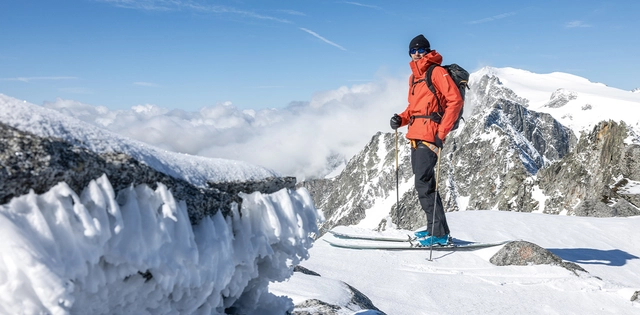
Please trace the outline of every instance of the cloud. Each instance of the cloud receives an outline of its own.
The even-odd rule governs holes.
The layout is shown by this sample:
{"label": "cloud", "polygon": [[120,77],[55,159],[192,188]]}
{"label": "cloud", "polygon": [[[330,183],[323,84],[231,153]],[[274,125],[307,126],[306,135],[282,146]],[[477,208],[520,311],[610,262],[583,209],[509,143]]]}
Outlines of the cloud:
{"label": "cloud", "polygon": [[5,81],[19,81],[27,83],[32,81],[47,80],[74,80],[78,78],[76,77],[64,76],[54,76],[50,77],[25,77],[5,78],[0,78],[0,80]]}
{"label": "cloud", "polygon": [[150,10],[163,11],[175,10],[182,3],[179,1],[155,0],[95,0],[101,2],[108,3],[117,7],[132,9]]}
{"label": "cloud", "polygon": [[247,88],[260,89],[278,89],[285,88],[288,86],[278,85],[263,85],[259,86],[247,86]]}
{"label": "cloud", "polygon": [[202,4],[195,1],[169,0],[95,0],[95,1],[107,3],[117,7],[132,9],[151,11],[177,11],[188,10],[209,13],[238,15],[246,18],[250,18],[266,20],[270,20],[283,23],[291,23],[290,21],[266,15],[258,14],[254,12],[236,9],[232,7],[216,5]]}
{"label": "cloud", "polygon": [[566,28],[578,28],[578,27],[582,28],[591,27],[591,25],[585,23],[585,22],[579,20],[576,20],[568,22],[565,25]]}
{"label": "cloud", "polygon": [[356,2],[344,2],[344,3],[352,5],[364,7],[376,9],[381,9],[380,7],[373,5],[364,4]]}
{"label": "cloud", "polygon": [[304,28],[299,28],[302,30],[312,35],[328,44],[329,44],[338,48],[341,50],[345,51],[347,50],[343,47],[331,41],[308,29]]}
{"label": "cloud", "polygon": [[154,83],[146,82],[134,82],[133,85],[148,87],[160,87],[160,85]]}
{"label": "cloud", "polygon": [[203,108],[197,111],[164,108],[149,104],[135,106],[128,110],[110,110],[104,107],[85,104],[71,100],[58,99],[54,102],[44,102],[44,107],[51,108],[108,130],[167,150],[195,155],[244,161],[267,167],[287,176],[295,176],[301,179],[326,175],[333,170],[329,165],[343,163],[362,149],[377,131],[391,132],[387,122],[393,114],[404,110],[406,106],[406,77],[380,79],[375,82],[342,87],[338,89],[315,94],[310,102],[296,102],[285,108],[257,110],[241,110],[229,102]]}
{"label": "cloud", "polygon": [[517,12],[508,12],[506,13],[505,13],[482,19],[469,22],[469,24],[477,24],[489,22],[505,18],[512,16],[517,14]]}
{"label": "cloud", "polygon": [[277,10],[277,12],[279,12],[291,15],[298,16],[306,16],[306,14],[305,13],[293,10]]}

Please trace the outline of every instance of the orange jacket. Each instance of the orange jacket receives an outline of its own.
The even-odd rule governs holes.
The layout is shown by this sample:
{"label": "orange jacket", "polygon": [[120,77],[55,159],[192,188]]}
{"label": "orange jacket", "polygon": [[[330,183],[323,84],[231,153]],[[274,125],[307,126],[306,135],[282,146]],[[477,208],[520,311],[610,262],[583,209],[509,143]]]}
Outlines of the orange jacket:
{"label": "orange jacket", "polygon": [[406,136],[408,139],[421,140],[434,143],[436,132],[441,140],[444,140],[453,126],[463,105],[463,100],[458,89],[453,80],[445,69],[441,67],[434,67],[431,78],[439,99],[441,107],[445,110],[440,125],[428,119],[422,118],[415,118],[411,124],[411,116],[420,115],[427,115],[438,111],[438,102],[424,80],[412,86],[412,82],[425,78],[426,72],[430,65],[435,64],[440,65],[442,61],[442,56],[434,50],[417,61],[411,61],[410,66],[412,71],[412,75],[409,79],[408,105],[404,112],[398,115],[402,118],[402,126],[409,124],[408,131]]}

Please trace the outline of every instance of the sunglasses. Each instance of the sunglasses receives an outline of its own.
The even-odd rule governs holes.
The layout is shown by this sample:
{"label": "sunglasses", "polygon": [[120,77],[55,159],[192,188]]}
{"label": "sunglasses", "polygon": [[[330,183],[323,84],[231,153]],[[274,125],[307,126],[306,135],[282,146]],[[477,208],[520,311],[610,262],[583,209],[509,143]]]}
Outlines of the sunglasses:
{"label": "sunglasses", "polygon": [[418,53],[422,54],[427,52],[427,49],[425,48],[413,48],[409,50],[410,54],[414,54]]}

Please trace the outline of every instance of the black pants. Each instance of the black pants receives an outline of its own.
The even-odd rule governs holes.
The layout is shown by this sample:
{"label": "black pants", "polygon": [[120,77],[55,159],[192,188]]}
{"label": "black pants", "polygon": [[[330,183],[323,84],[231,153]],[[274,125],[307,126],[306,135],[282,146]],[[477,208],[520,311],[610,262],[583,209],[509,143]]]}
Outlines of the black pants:
{"label": "black pants", "polygon": [[[415,189],[417,190],[419,201],[423,210],[426,214],[428,224],[427,229],[431,235],[438,237],[450,234],[440,196],[436,189],[436,178],[435,169],[437,162],[437,156],[435,152],[422,143],[418,142],[416,148],[412,148],[411,159],[413,171],[415,178]],[[435,219],[434,216],[434,202],[436,203],[435,208]]]}

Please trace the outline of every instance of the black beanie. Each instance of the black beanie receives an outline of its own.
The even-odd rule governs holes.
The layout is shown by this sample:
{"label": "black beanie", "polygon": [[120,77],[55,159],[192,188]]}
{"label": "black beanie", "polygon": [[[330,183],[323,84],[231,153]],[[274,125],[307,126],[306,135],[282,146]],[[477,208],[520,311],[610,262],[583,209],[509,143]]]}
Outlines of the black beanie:
{"label": "black beanie", "polygon": [[428,40],[421,34],[412,39],[409,46],[409,50],[413,49],[414,48],[425,48],[430,51],[430,44]]}

